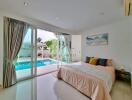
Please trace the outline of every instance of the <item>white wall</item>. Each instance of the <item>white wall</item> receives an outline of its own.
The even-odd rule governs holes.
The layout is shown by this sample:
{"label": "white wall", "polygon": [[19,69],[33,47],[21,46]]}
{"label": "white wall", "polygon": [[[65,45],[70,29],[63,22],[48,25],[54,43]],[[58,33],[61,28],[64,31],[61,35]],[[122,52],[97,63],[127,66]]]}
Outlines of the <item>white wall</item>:
{"label": "white wall", "polygon": [[[131,45],[130,43],[131,46],[131,50],[132,48],[132,33],[131,31],[130,37],[131,39],[130,38]],[[132,16],[130,20],[131,24],[130,27],[132,32]]]}
{"label": "white wall", "polygon": [[72,53],[72,61],[80,61],[81,59],[81,35],[72,35],[71,43]]}
{"label": "white wall", "polygon": [[[130,20],[131,24],[130,27],[131,31],[130,35],[129,39],[130,37],[130,47],[131,53],[130,51],[131,58],[130,58],[132,64],[132,62],[132,16],[131,18],[131,22]],[[131,63],[130,67],[131,65],[131,74],[132,72],[132,65]]]}
{"label": "white wall", "polygon": [[3,18],[4,17],[0,16],[0,86],[2,83],[3,77],[2,79],[3,75]]}
{"label": "white wall", "polygon": [[18,20],[20,20],[28,23],[31,24],[36,27],[39,28],[49,31],[56,32],[58,32],[71,33],[68,31],[60,28],[46,23],[36,20],[30,18],[24,17],[23,16],[12,13],[7,12],[3,11],[0,10],[0,86],[2,84],[3,78],[3,17],[5,16],[17,19]]}
{"label": "white wall", "polygon": [[[132,19],[130,18],[125,17],[127,18],[121,21],[110,24],[96,28],[92,29],[93,30],[88,30],[84,32],[83,31],[82,38],[82,51],[83,61],[84,61],[86,56],[91,56],[107,58],[112,58],[116,64],[117,65],[116,68],[119,65],[123,65],[128,72],[131,69],[132,65],[132,59],[131,61],[132,53],[132,23],[131,25]],[[109,34],[109,43],[108,45],[100,46],[90,46],[86,45],[86,36],[90,34],[96,34],[105,33],[108,32]]]}

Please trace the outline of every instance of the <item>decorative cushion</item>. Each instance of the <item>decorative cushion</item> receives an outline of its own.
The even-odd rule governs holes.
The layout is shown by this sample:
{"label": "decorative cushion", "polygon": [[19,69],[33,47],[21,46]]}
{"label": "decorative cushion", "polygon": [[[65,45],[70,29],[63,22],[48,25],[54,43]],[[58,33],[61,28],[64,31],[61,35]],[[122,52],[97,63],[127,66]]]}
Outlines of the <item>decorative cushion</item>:
{"label": "decorative cushion", "polygon": [[107,62],[107,66],[113,66],[113,62],[112,59],[108,59]]}
{"label": "decorative cushion", "polygon": [[89,64],[96,65],[98,60],[97,58],[91,58],[89,62]]}
{"label": "decorative cushion", "polygon": [[92,57],[88,57],[87,55],[86,60],[85,62],[88,63],[89,63],[89,62],[91,58]]}
{"label": "decorative cushion", "polygon": [[107,66],[107,59],[99,58],[97,64],[97,65],[106,66]]}

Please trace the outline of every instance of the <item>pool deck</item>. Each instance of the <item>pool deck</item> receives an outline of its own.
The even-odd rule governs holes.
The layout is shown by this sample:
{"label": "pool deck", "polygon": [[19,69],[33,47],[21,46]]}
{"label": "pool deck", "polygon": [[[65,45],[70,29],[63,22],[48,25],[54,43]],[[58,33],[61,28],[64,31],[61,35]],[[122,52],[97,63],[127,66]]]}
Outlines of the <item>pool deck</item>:
{"label": "pool deck", "polygon": [[[57,65],[49,65],[45,67],[38,67],[37,69],[37,73],[35,74],[39,75],[46,74],[51,72],[56,71],[58,70]],[[26,77],[30,77],[31,75],[31,69],[23,69],[25,70],[20,70],[16,71],[17,77],[17,79],[22,79]]]}
{"label": "pool deck", "polygon": [[[31,58],[29,57],[25,57],[27,58],[19,58],[18,57],[17,62],[19,62],[31,61]],[[49,59],[54,60],[56,59],[49,58],[45,58],[37,57],[37,60],[42,60]]]}
{"label": "pool deck", "polygon": [[[35,74],[40,75],[52,72],[58,70],[58,64],[50,64],[52,65],[48,65],[43,67],[36,67],[37,69],[37,73]],[[32,72],[31,73],[31,69],[23,69],[25,70],[20,70],[16,71],[17,79],[22,79],[28,77],[30,77]],[[16,61],[19,62],[31,61],[31,58],[20,58]],[[50,59],[56,61],[56,60],[49,58],[37,58],[37,60],[41,60]]]}

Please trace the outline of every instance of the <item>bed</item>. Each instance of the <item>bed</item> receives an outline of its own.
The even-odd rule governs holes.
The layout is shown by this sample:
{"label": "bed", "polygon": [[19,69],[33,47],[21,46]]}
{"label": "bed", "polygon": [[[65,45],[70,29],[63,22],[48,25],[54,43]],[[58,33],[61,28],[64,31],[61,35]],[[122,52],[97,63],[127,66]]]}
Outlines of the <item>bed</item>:
{"label": "bed", "polygon": [[102,66],[92,65],[87,63],[81,62],[77,62],[79,63],[74,63],[66,65],[62,65],[59,70],[58,74],[58,78],[64,81],[69,84],[88,97],[92,100],[111,100],[110,92],[112,88],[112,86],[115,80],[115,70],[113,66]]}

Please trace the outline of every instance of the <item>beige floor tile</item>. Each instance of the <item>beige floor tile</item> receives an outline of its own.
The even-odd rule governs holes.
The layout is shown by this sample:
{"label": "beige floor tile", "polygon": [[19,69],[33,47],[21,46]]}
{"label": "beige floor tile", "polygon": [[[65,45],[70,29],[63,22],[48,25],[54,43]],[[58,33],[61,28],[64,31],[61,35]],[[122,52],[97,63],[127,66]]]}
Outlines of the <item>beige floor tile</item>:
{"label": "beige floor tile", "polygon": [[[17,84],[9,88],[5,89],[0,89],[0,100],[91,100],[85,96],[69,85],[62,81],[58,81],[54,73],[53,75],[51,74],[40,76],[36,78],[24,81]],[[112,100],[132,100],[132,90],[129,85],[123,82],[117,81],[116,81],[113,87],[112,92],[111,91]]]}

